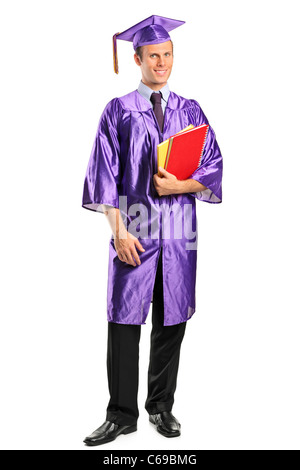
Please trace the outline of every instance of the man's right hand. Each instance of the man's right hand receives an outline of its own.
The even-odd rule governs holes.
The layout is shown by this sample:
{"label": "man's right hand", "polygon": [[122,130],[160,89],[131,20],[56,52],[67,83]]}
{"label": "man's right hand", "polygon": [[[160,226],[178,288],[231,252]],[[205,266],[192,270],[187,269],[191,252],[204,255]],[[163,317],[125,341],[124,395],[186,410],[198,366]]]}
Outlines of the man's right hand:
{"label": "man's right hand", "polygon": [[133,235],[127,231],[126,235],[121,238],[117,237],[114,239],[114,243],[115,247],[118,257],[121,261],[125,262],[133,266],[136,266],[136,261],[139,266],[141,263],[139,256],[137,252],[137,249],[144,252],[145,250],[138,239]]}

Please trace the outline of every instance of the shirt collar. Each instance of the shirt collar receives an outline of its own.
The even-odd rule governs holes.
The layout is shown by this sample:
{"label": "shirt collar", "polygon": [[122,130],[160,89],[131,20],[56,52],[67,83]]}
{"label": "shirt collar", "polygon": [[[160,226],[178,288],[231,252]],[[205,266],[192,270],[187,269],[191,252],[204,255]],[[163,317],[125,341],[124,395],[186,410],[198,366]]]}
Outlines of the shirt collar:
{"label": "shirt collar", "polygon": [[[150,97],[154,91],[155,90],[153,90],[142,82],[141,80],[138,89],[138,91],[145,99],[151,103]],[[160,91],[162,95],[162,99],[167,103],[169,97],[170,91],[168,83],[164,86],[164,87],[159,90]]]}

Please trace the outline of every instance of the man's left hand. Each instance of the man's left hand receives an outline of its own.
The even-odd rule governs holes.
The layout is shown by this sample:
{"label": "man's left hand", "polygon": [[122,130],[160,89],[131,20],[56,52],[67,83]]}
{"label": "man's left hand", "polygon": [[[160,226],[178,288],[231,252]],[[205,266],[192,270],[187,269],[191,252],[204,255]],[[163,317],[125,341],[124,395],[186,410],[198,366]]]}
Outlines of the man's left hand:
{"label": "man's left hand", "polygon": [[158,173],[153,176],[154,185],[156,190],[159,195],[160,196],[172,194],[177,194],[180,192],[179,187],[180,183],[180,179],[179,181],[176,176],[170,173],[161,167],[157,168],[163,176],[161,178],[158,174]]}

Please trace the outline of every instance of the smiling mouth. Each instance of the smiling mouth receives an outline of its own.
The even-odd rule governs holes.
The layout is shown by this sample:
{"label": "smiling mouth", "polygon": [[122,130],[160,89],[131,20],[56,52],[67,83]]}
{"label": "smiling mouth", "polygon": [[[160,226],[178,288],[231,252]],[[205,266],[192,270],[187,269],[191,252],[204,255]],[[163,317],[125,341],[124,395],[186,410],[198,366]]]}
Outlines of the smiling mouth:
{"label": "smiling mouth", "polygon": [[155,73],[159,73],[157,74],[162,75],[166,73],[168,71],[166,70],[155,70],[154,68]]}

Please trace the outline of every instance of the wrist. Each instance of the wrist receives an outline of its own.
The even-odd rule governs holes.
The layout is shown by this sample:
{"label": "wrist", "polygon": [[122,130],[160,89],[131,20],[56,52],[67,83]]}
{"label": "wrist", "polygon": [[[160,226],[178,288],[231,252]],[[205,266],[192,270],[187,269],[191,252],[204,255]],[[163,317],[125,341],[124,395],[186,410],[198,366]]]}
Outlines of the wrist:
{"label": "wrist", "polygon": [[182,193],[184,188],[183,189],[184,184],[183,186],[184,181],[182,180],[177,180],[176,184],[176,188],[175,190],[176,194],[180,194]]}
{"label": "wrist", "polygon": [[128,232],[127,231],[125,227],[123,227],[119,229],[116,232],[116,238],[121,239],[126,239],[127,237]]}

